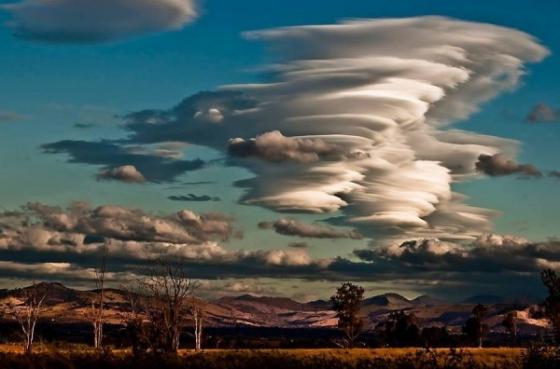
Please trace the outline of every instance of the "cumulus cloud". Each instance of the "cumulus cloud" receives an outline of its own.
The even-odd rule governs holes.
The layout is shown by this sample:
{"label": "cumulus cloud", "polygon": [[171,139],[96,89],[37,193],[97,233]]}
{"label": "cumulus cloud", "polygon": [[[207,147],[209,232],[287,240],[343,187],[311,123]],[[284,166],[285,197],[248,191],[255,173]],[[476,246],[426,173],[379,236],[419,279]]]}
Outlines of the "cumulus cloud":
{"label": "cumulus cloud", "polygon": [[[278,276],[293,271],[301,274],[324,269],[332,262],[327,259],[314,259],[303,249],[279,249],[250,251],[226,249],[219,241],[225,241],[234,234],[232,219],[222,214],[216,213],[198,214],[189,210],[184,210],[168,215],[153,215],[140,210],[111,205],[106,205],[93,208],[84,203],[75,203],[65,209],[32,202],[18,212],[0,212],[0,261],[13,262],[14,268],[1,271],[0,276],[16,276],[23,279],[22,272],[40,265],[42,269],[35,269],[34,276],[50,279],[56,276],[64,280],[80,280],[79,270],[86,271],[95,266],[101,253],[107,251],[108,257],[110,273],[133,274],[139,276],[146,273],[155,260],[163,258],[184,262],[193,278],[219,278],[267,275]],[[48,265],[52,270],[45,270]]]}
{"label": "cumulus cloud", "polygon": [[549,123],[556,122],[560,120],[560,110],[543,103],[539,103],[533,107],[531,111],[527,114],[526,120],[531,123]]}
{"label": "cumulus cloud", "polygon": [[46,205],[39,203],[30,203],[25,208],[29,215],[37,218],[48,228],[58,232],[76,233],[128,241],[138,241],[184,243],[200,243],[214,238],[227,239],[232,235],[231,219],[224,215],[216,213],[198,214],[188,210],[184,210],[165,216],[159,216],[148,214],[140,210],[127,208],[114,205],[108,205],[92,208],[84,203],[77,203],[66,209]]}
{"label": "cumulus cloud", "polygon": [[132,36],[178,29],[190,22],[197,16],[197,7],[194,0],[98,0],[94,1],[86,0],[22,0],[21,2],[4,5],[1,8],[9,12],[14,19],[8,24],[17,37],[39,41],[80,43],[99,42],[117,40]]}
{"label": "cumulus cloud", "polygon": [[531,242],[523,238],[507,235],[486,234],[482,235],[473,242],[465,244],[445,242],[435,239],[429,239],[413,240],[374,249],[355,250],[354,254],[364,261],[373,262],[392,262],[394,269],[399,266],[412,268],[419,272],[434,271],[467,273],[471,272],[496,273],[508,272],[521,273],[531,273],[534,277],[543,267],[544,263],[551,265],[557,262],[560,257],[557,241],[539,242]]}
{"label": "cumulus cloud", "polygon": [[481,154],[476,165],[477,170],[491,176],[503,176],[517,174],[528,177],[542,177],[541,171],[532,164],[520,164],[500,154],[489,155]]}
{"label": "cumulus cloud", "polygon": [[144,183],[145,179],[142,173],[136,169],[136,167],[132,165],[126,165],[118,167],[104,170],[101,170],[97,175],[98,180],[115,180],[130,183]]}
{"label": "cumulus cloud", "polygon": [[268,229],[272,228],[276,233],[289,236],[295,236],[307,238],[314,238],[335,239],[340,238],[361,239],[363,236],[355,230],[351,230],[337,229],[333,227],[324,226],[306,223],[292,219],[287,218],[283,218],[273,222],[262,222],[258,224],[259,228],[264,229]]}
{"label": "cumulus cloud", "polygon": [[200,215],[187,210],[173,214],[156,216],[137,210],[112,206],[93,208],[81,203],[75,203],[66,210],[41,204],[31,204],[19,212],[0,213],[0,277],[73,282],[91,281],[92,269],[105,249],[108,253],[108,280],[112,283],[141,278],[157,259],[164,257],[183,262],[192,278],[215,280],[241,280],[249,278],[287,278],[312,281],[337,281],[344,280],[389,282],[409,286],[417,291],[457,294],[458,286],[464,294],[489,292],[498,288],[505,293],[514,293],[539,286],[538,271],[544,267],[558,267],[560,263],[558,241],[532,242],[515,236],[484,235],[472,242],[456,243],[432,239],[419,239],[355,251],[358,261],[340,257],[333,259],[320,259],[312,257],[305,248],[262,250],[229,250],[217,241],[229,227],[222,222],[223,216],[213,215]]}
{"label": "cumulus cloud", "polygon": [[260,135],[253,139],[247,140],[240,138],[229,139],[228,150],[230,155],[238,157],[256,157],[260,159],[272,162],[280,162],[291,161],[304,163],[317,161],[321,158],[342,158],[342,148],[334,144],[329,143],[320,138],[290,137],[285,137],[280,131],[272,131]]}

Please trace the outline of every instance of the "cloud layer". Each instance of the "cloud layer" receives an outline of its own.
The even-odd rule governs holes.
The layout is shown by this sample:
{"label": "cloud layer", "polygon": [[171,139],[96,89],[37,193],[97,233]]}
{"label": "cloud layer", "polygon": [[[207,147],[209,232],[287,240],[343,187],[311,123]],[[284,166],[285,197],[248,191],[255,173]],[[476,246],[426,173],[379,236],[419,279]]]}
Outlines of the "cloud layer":
{"label": "cloud layer", "polygon": [[[265,42],[278,54],[278,62],[266,69],[266,83],[225,86],[219,90],[191,95],[170,110],[143,110],[125,116],[126,141],[63,141],[43,146],[47,152],[70,154],[70,161],[104,166],[103,170],[132,164],[150,181],[170,181],[198,166],[174,156],[164,156],[150,148],[170,142],[201,145],[215,149],[228,156],[227,164],[248,168],[255,177],[235,183],[246,190],[239,201],[283,212],[324,214],[328,223],[352,229],[304,223],[286,218],[260,225],[285,235],[321,238],[357,238],[361,235],[377,240],[371,248],[354,253],[359,260],[343,257],[325,260],[313,258],[302,244],[283,250],[229,251],[214,239],[170,238],[172,233],[160,233],[184,219],[177,214],[167,216],[142,240],[98,232],[86,236],[102,236],[133,264],[147,255],[182,255],[196,277],[290,277],[317,280],[349,280],[412,281],[420,287],[456,289],[458,285],[498,286],[531,284],[539,267],[558,265],[554,242],[536,243],[499,236],[482,237],[491,231],[495,211],[469,206],[466,197],[454,191],[454,184],[478,178],[483,173],[494,175],[517,174],[537,176],[541,173],[533,166],[516,163],[517,141],[454,129],[453,124],[469,117],[490,99],[517,86],[525,72],[525,64],[542,60],[549,52],[530,35],[508,28],[438,17],[349,21],[334,25],[294,27],[247,33],[246,38]],[[54,228],[45,219],[41,227]],[[55,232],[78,232],[75,228]]]}
{"label": "cloud layer", "polygon": [[197,15],[195,0],[98,0],[94,1],[86,0],[23,0],[19,2],[1,6],[12,15],[13,21],[9,24],[16,36],[33,40],[53,42],[96,42],[116,40],[132,36],[169,30],[178,29],[193,20]]}
{"label": "cloud layer", "polygon": [[268,229],[272,228],[276,233],[289,236],[296,236],[306,238],[313,238],[336,239],[340,238],[357,239],[361,239],[364,237],[355,230],[346,230],[333,228],[320,225],[306,223],[292,219],[283,218],[273,222],[262,222],[258,224],[260,229]]}

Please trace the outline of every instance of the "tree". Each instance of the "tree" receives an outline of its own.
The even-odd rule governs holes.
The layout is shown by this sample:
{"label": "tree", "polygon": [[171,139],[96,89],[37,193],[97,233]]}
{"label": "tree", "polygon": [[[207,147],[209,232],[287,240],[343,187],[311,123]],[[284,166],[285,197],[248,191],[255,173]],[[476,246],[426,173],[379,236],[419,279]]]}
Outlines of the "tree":
{"label": "tree", "polygon": [[483,339],[488,332],[488,326],[483,323],[484,318],[488,312],[488,308],[483,305],[479,304],[473,308],[471,316],[466,322],[463,327],[463,331],[471,342],[478,342],[478,347],[482,347]]}
{"label": "tree", "polygon": [[203,303],[203,301],[193,296],[191,303],[191,312],[193,319],[194,332],[195,344],[195,350],[200,351],[202,346],[202,342],[203,322],[205,314]]}
{"label": "tree", "polygon": [[104,247],[100,263],[94,270],[94,280],[96,288],[94,298],[92,298],[91,305],[90,318],[93,326],[94,340],[94,345],[95,349],[100,349],[102,345],[103,334],[104,312],[105,284],[106,265],[107,257],[107,248]]}
{"label": "tree", "polygon": [[141,281],[137,281],[122,287],[125,292],[125,298],[128,304],[128,309],[123,315],[123,321],[130,345],[134,356],[138,356],[147,352],[151,349],[155,351],[157,350],[151,339],[155,334],[159,327],[153,325],[149,317],[149,297],[145,295],[144,283]]}
{"label": "tree", "polygon": [[553,328],[556,343],[560,343],[560,280],[555,271],[549,269],[543,271],[541,274],[542,281],[548,290],[548,295],[544,302],[544,314],[551,324]]}
{"label": "tree", "polygon": [[170,353],[176,353],[179,347],[181,332],[186,323],[186,317],[189,313],[187,298],[192,295],[196,285],[192,280],[188,278],[185,269],[181,263],[164,260],[158,261],[158,266],[144,283],[144,288],[147,292],[149,299],[149,318],[153,327],[152,333],[156,335],[151,340],[153,345],[159,350]]}
{"label": "tree", "polygon": [[363,299],[364,290],[361,286],[355,285],[349,282],[345,282],[337,290],[335,295],[331,296],[330,300],[338,318],[338,327],[342,329],[345,335],[345,345],[350,348],[354,346],[355,341],[360,334],[363,327],[363,321],[359,314]]}
{"label": "tree", "polygon": [[515,344],[517,335],[517,312],[515,311],[511,311],[505,315],[502,324],[506,329],[509,333],[512,340],[512,343]]}
{"label": "tree", "polygon": [[385,325],[385,333],[387,342],[392,345],[401,347],[408,346],[415,346],[419,344],[420,340],[420,331],[416,323],[416,316],[412,313],[407,314],[404,310],[390,312],[388,319]]}
{"label": "tree", "polygon": [[40,316],[43,303],[47,296],[47,290],[45,289],[41,290],[40,285],[33,283],[31,286],[23,290],[23,302],[12,306],[11,309],[12,314],[19,324],[24,335],[25,340],[24,343],[24,350],[26,354],[31,354],[33,349],[33,343],[34,341],[36,324]]}
{"label": "tree", "polygon": [[450,336],[448,330],[444,327],[439,327],[433,326],[431,327],[426,327],[422,329],[421,336],[423,342],[426,347],[438,347],[449,346],[451,342]]}

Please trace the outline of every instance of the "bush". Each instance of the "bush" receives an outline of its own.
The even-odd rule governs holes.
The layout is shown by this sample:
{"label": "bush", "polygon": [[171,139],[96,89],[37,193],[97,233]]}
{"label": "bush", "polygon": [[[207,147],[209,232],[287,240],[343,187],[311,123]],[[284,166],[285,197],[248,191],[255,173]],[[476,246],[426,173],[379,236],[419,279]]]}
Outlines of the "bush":
{"label": "bush", "polygon": [[556,369],[560,368],[560,348],[556,347],[544,346],[542,347],[530,347],[526,352],[523,357],[523,369]]}

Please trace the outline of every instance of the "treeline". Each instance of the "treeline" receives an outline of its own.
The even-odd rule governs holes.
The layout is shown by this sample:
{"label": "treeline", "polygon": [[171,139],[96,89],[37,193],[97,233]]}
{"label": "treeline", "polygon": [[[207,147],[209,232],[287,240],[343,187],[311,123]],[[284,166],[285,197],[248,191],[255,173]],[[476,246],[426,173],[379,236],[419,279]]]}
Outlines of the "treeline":
{"label": "treeline", "polygon": [[[413,347],[417,346],[432,347],[475,346],[482,347],[485,337],[489,334],[490,328],[485,322],[489,311],[487,307],[478,303],[472,310],[471,315],[463,326],[461,335],[451,335],[446,327],[427,327],[420,329],[415,314],[404,310],[389,312],[387,319],[376,326],[374,330],[375,345],[383,345],[393,347]],[[351,348],[357,346],[373,346],[363,338],[364,318],[361,314],[364,292],[364,288],[350,282],[346,282],[340,286],[330,300],[337,314],[338,326],[345,335],[339,344],[344,347]],[[554,270],[544,270],[541,274],[541,279],[548,291],[548,296],[537,308],[531,309],[530,314],[532,318],[540,319],[544,318],[549,321],[553,332],[554,344],[560,344],[560,278]],[[503,314],[502,327],[508,332],[510,345],[514,346],[518,344],[517,311],[510,311]]]}
{"label": "treeline", "polygon": [[[180,347],[191,347],[198,351],[203,348],[328,347],[461,347],[469,346],[482,347],[490,328],[484,323],[489,311],[484,305],[475,305],[460,334],[451,334],[446,327],[438,326],[421,328],[416,316],[409,311],[404,310],[389,312],[385,320],[372,329],[365,330],[365,318],[362,314],[362,305],[364,298],[364,288],[349,282],[341,284],[330,301],[338,319],[338,332],[323,331],[324,335],[305,339],[298,337],[267,337],[265,332],[260,336],[247,337],[239,332],[233,335],[220,334],[218,330],[205,331],[203,325],[205,314],[205,302],[195,296],[197,282],[190,279],[180,263],[169,261],[159,261],[147,277],[125,287],[128,309],[122,314],[122,324],[110,328],[112,332],[105,332],[105,271],[106,259],[104,255],[95,273],[96,289],[91,300],[91,308],[86,315],[91,324],[90,342],[96,350],[102,351],[108,338],[112,338],[108,343],[113,347],[130,347],[134,356],[141,356],[146,353],[169,354],[176,353]],[[41,322],[41,312],[49,297],[46,289],[36,284],[22,291],[21,301],[11,307],[11,316],[18,325],[25,352],[31,355],[36,337],[36,328]],[[553,270],[542,271],[542,281],[550,293],[539,308],[532,311],[533,317],[546,318],[551,322],[556,342],[560,342],[560,279]],[[509,343],[513,346],[518,345],[517,334],[517,317],[514,311],[505,313],[501,324],[509,334]]]}

